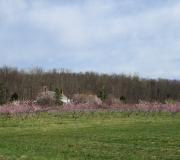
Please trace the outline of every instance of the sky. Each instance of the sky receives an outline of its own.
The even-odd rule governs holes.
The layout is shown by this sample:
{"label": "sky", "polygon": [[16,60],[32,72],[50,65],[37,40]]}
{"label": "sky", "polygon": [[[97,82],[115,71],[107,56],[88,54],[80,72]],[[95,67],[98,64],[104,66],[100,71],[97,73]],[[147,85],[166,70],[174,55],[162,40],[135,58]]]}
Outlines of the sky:
{"label": "sky", "polygon": [[91,71],[103,73],[130,74],[136,74],[142,77],[151,78],[157,78],[180,79],[180,0],[67,0],[0,0],[0,66],[6,65],[25,69],[35,67],[40,67],[44,69],[61,68],[65,68],[75,72],[80,72]]}

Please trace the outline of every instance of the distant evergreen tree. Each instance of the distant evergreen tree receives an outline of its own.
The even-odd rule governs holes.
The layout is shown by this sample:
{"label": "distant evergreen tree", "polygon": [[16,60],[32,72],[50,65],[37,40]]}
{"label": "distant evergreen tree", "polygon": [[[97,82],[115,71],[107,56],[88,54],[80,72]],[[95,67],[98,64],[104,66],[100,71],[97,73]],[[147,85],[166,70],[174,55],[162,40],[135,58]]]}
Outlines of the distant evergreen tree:
{"label": "distant evergreen tree", "polygon": [[123,96],[121,96],[120,99],[121,102],[126,103],[126,98]]}
{"label": "distant evergreen tree", "polygon": [[18,94],[16,92],[12,94],[10,98],[10,101],[17,101],[18,99]]}
{"label": "distant evergreen tree", "polygon": [[104,86],[103,86],[101,90],[99,91],[98,96],[102,101],[105,101],[107,97],[107,93]]}
{"label": "distant evergreen tree", "polygon": [[62,105],[63,104],[61,100],[62,95],[61,92],[63,92],[58,90],[60,89],[56,88],[55,91],[55,103],[58,105]]}
{"label": "distant evergreen tree", "polygon": [[63,90],[61,88],[60,93],[62,96],[63,94]]}
{"label": "distant evergreen tree", "polygon": [[7,90],[4,84],[2,83],[0,83],[0,105],[4,104],[5,102],[6,104],[6,98],[7,100],[6,96],[7,98]]}
{"label": "distant evergreen tree", "polygon": [[171,96],[172,95],[168,94],[166,96],[167,99],[171,98]]}

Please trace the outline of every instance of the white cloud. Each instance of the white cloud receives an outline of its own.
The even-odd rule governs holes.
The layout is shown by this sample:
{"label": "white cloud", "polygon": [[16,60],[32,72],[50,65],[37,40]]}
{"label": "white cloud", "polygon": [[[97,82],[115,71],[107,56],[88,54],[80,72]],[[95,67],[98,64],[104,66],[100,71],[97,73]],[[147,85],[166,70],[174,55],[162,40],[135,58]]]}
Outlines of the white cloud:
{"label": "white cloud", "polygon": [[[19,0],[0,0],[0,23],[3,23],[4,28],[0,27],[0,33],[4,32],[0,36],[0,41],[6,38],[6,42],[10,42],[12,38],[18,46],[25,43],[18,38],[23,36],[20,31],[13,28],[24,27],[29,29],[33,34],[27,38],[34,37],[34,42],[30,41],[26,47],[16,50],[17,55],[13,55],[17,59],[21,59],[22,55],[29,57],[31,57],[30,54],[35,55],[39,54],[39,62],[43,55],[51,60],[51,64],[53,61],[56,67],[56,60],[61,60],[66,62],[65,66],[71,66],[72,68],[82,70],[87,69],[105,72],[129,72],[127,73],[137,72],[144,76],[149,76],[156,77],[160,76],[167,77],[180,77],[180,74],[177,70],[177,64],[174,64],[173,61],[179,59],[180,44],[180,35],[179,31],[180,25],[180,4],[178,1],[171,4],[168,0],[168,5],[152,7],[149,6],[149,2],[138,0],[124,1],[92,0],[88,0],[78,3],[59,3],[63,1],[55,2],[39,0],[35,1]],[[48,46],[48,39],[43,41],[40,34],[48,35],[49,41],[54,40],[53,45]],[[6,51],[11,53],[13,49],[8,48]],[[68,58],[72,58],[72,60],[65,60]],[[39,45],[32,46],[32,43]],[[2,46],[0,50],[5,50]],[[38,34],[39,31],[43,33]],[[15,35],[13,38],[11,34]],[[172,69],[175,73],[171,72]],[[33,55],[32,62],[33,64]]]}

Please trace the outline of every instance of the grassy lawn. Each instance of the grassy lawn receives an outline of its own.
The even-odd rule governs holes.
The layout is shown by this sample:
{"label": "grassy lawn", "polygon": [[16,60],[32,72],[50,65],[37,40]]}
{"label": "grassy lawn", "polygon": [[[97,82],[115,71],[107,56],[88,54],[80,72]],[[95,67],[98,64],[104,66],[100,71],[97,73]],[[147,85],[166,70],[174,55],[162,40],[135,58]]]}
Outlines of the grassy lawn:
{"label": "grassy lawn", "polygon": [[12,118],[0,117],[0,160],[22,159],[27,160],[95,160],[107,160],[111,159],[116,160],[180,160],[180,114],[173,116],[166,114],[160,113],[145,115],[142,113],[134,114],[129,116],[125,113],[108,113],[102,112],[96,113],[88,113],[75,115],[71,114],[62,114],[58,115],[45,113],[37,115],[33,115],[26,117],[21,116]]}

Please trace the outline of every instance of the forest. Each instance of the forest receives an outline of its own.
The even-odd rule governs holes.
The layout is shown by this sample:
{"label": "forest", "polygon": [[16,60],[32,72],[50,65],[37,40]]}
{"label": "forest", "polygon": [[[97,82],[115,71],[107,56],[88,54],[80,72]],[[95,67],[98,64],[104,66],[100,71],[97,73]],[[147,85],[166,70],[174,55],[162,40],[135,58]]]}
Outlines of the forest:
{"label": "forest", "polygon": [[88,94],[93,94],[97,95],[103,91],[107,96],[112,96],[119,99],[123,97],[127,103],[136,103],[140,100],[151,102],[157,101],[162,102],[169,98],[179,101],[180,99],[180,81],[176,80],[160,79],[148,79],[142,78],[136,75],[112,74],[103,74],[91,72],[83,72],[75,73],[65,69],[54,69],[46,71],[41,68],[36,67],[29,70],[18,69],[12,67],[4,66],[0,68],[0,95],[1,103],[8,102],[13,95],[17,95],[20,100],[32,100],[36,98],[37,94],[41,91],[43,86],[48,86],[49,90],[53,90],[53,91],[57,88],[62,89],[67,96],[71,98],[75,94],[79,93]]}

